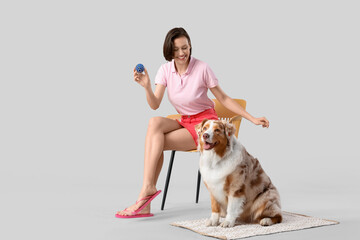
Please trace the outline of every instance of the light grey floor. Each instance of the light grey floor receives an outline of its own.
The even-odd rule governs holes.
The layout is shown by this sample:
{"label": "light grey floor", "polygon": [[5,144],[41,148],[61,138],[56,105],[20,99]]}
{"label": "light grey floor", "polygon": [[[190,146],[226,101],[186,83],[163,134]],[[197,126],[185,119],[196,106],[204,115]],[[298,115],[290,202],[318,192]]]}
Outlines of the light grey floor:
{"label": "light grey floor", "polygon": [[[156,216],[148,219],[118,219],[114,217],[115,211],[123,208],[134,200],[135,191],[128,190],[128,195],[119,191],[121,184],[99,184],[90,179],[58,179],[47,176],[40,176],[27,179],[17,178],[18,182],[11,184],[17,188],[3,189],[1,199],[1,225],[0,238],[9,240],[16,239],[35,239],[39,240],[52,239],[107,239],[111,240],[126,239],[211,239],[188,230],[169,225],[174,221],[194,219],[206,217],[210,215],[210,204],[207,190],[202,186],[199,204],[195,204],[195,173],[180,182],[179,179],[181,174],[178,169],[174,169],[172,182],[169,190],[167,202],[164,211],[160,210],[162,194],[153,201],[152,211]],[[329,226],[293,232],[282,233],[266,236],[255,237],[252,239],[356,239],[360,236],[359,197],[356,193],[343,194],[340,190],[339,193],[319,192],[304,191],[300,193],[285,188],[281,193],[284,210],[338,221],[339,225]],[[161,184],[164,179],[164,173],[160,178]],[[159,190],[163,187],[160,183]],[[48,181],[44,181],[47,177]]]}

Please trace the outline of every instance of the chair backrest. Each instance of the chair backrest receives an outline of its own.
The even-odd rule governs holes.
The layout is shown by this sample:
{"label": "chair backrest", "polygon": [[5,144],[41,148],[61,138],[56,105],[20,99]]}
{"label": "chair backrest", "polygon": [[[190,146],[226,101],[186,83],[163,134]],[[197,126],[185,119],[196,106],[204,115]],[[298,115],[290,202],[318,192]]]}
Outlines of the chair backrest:
{"label": "chair backrest", "polygon": [[[215,110],[220,120],[225,120],[229,121],[233,118],[238,116],[237,114],[229,110],[222,105],[217,99],[213,99],[213,100],[215,103]],[[236,128],[235,136],[238,137],[238,134],[242,118],[243,117],[238,117],[232,121]],[[245,109],[246,109],[246,101],[243,99],[234,99],[235,101]]]}
{"label": "chair backrest", "polygon": [[[233,118],[236,118],[231,122],[235,125],[236,129],[235,136],[238,137],[238,134],[242,117],[240,117],[235,113],[229,110],[222,105],[217,99],[213,99],[213,100],[215,104],[215,110],[220,120],[225,120],[229,121]],[[246,109],[246,101],[242,99],[234,99],[235,101],[245,109]],[[167,118],[174,119],[180,119],[182,115],[178,114],[173,114],[175,115],[171,115],[167,116]]]}

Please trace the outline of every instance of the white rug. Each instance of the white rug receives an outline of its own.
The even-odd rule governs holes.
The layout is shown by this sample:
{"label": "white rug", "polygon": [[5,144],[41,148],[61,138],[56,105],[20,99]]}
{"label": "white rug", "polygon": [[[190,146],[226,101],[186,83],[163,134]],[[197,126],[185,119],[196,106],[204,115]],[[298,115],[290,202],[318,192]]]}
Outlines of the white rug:
{"label": "white rug", "polygon": [[203,235],[221,239],[237,239],[250,237],[254,236],[272,234],[282,232],[292,231],[323,226],[330,225],[339,224],[339,222],[330,220],[326,220],[314,217],[291,213],[287,212],[283,212],[283,219],[282,223],[273,225],[272,226],[264,227],[258,224],[249,224],[237,225],[233,228],[211,227],[205,227],[206,218],[204,219],[181,221],[172,223],[171,225],[188,229]]}

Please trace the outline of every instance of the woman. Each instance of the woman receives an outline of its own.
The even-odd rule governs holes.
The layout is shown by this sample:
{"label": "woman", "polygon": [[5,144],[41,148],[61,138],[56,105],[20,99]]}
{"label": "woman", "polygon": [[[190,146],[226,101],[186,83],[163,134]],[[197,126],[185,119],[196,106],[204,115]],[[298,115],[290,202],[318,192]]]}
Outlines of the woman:
{"label": "woman", "polygon": [[160,106],[166,87],[168,88],[168,97],[171,103],[182,116],[181,121],[174,120],[163,117],[155,117],[150,119],[147,132],[145,144],[145,154],[143,184],[138,200],[135,204],[122,211],[117,212],[116,217],[122,218],[145,217],[154,216],[150,212],[150,201],[161,192],[156,190],[156,185],[163,163],[163,151],[168,150],[176,150],[183,151],[195,149],[197,145],[197,136],[194,126],[199,123],[205,118],[210,119],[218,119],[214,109],[214,102],[207,97],[208,88],[213,94],[217,100],[227,108],[255,124],[265,127],[269,127],[269,122],[265,117],[255,118],[248,113],[221,89],[214,74],[207,64],[191,56],[192,49],[190,37],[183,28],[174,28],[168,32],[165,38],[163,50],[164,56],[168,62],[162,65],[157,73],[155,81],[156,87],[153,93],[150,80],[147,70],[145,68],[145,74],[139,74],[134,70],[134,80],[141,85],[145,89],[147,101],[150,107],[155,110]]}

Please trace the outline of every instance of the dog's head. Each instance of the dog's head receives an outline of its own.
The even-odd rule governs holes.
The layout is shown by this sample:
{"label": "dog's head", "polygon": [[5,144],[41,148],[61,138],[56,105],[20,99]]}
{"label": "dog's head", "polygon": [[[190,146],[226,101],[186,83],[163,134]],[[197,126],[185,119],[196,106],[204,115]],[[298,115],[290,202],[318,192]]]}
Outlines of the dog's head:
{"label": "dog's head", "polygon": [[195,126],[196,131],[198,135],[198,148],[200,152],[206,151],[213,150],[219,155],[223,155],[226,149],[229,144],[232,137],[235,133],[235,126],[227,121],[217,120],[210,120],[204,119],[201,123]]}

